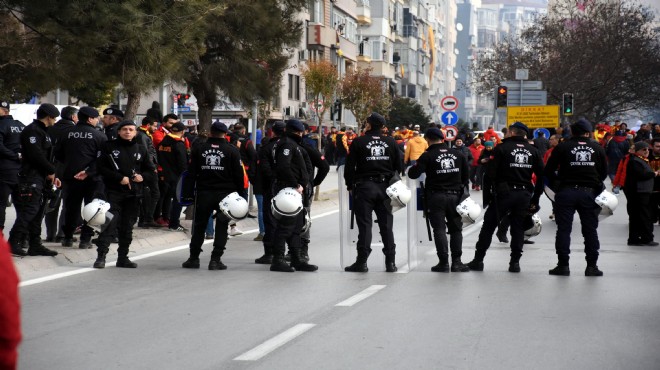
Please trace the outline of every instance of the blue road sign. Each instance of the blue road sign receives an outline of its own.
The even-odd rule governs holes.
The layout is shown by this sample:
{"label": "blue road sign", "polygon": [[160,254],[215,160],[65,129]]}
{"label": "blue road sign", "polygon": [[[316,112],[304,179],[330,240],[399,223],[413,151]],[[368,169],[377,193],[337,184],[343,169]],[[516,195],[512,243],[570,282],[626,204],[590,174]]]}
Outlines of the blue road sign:
{"label": "blue road sign", "polygon": [[451,111],[445,111],[441,116],[441,122],[446,125],[452,126],[456,124],[458,120],[458,116],[455,112]]}
{"label": "blue road sign", "polygon": [[[191,112],[191,108],[189,106],[181,107],[179,106],[177,110],[179,112]],[[174,108],[172,108],[172,112],[174,112]]]}
{"label": "blue road sign", "polygon": [[549,139],[550,135],[550,131],[548,129],[544,128],[539,128],[535,130],[534,129],[533,135],[534,139],[538,137],[539,136],[539,132],[543,132],[546,139]]}

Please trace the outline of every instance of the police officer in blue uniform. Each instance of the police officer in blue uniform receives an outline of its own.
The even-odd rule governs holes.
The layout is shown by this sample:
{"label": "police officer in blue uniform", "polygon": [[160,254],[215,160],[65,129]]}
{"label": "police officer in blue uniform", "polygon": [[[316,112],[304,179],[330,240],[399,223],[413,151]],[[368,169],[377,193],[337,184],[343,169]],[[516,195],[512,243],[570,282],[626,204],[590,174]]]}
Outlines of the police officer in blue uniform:
{"label": "police officer in blue uniform", "polygon": [[12,196],[16,210],[17,217],[10,233],[9,240],[13,253],[19,255],[26,255],[19,246],[27,236],[29,245],[27,254],[33,256],[56,256],[58,253],[43,246],[41,240],[41,226],[45,208],[44,191],[51,191],[53,186],[60,187],[62,182],[55,175],[55,166],[53,162],[53,148],[50,137],[47,132],[48,127],[53,126],[60,114],[58,109],[52,104],[45,103],[40,105],[37,111],[37,118],[23,130],[20,137],[22,158],[17,187]]}
{"label": "police officer in blue uniform", "polygon": [[[73,235],[79,221],[81,202],[87,204],[96,198],[103,198],[103,186],[101,177],[97,170],[97,160],[100,155],[103,146],[107,140],[106,135],[96,130],[99,118],[99,113],[96,109],[89,107],[81,107],[78,113],[78,124],[65,133],[56,146],[55,158],[64,165],[62,179],[66,194],[64,198],[65,220],[63,228],[64,236],[62,246],[69,247],[73,246]],[[94,233],[90,226],[82,226],[79,249],[88,249],[92,248],[91,240]]]}
{"label": "police officer in blue uniform", "polygon": [[549,158],[545,170],[545,174],[551,183],[557,183],[555,198],[554,210],[557,227],[555,246],[558,259],[558,265],[549,271],[549,275],[570,276],[569,261],[572,225],[575,212],[580,215],[581,227],[584,241],[587,266],[585,272],[585,276],[602,276],[603,272],[599,270],[597,264],[600,246],[597,231],[600,208],[595,202],[595,198],[604,188],[603,182],[607,176],[607,160],[605,151],[601,145],[590,138],[593,128],[590,122],[585,119],[581,119],[571,126],[572,137],[556,146]]}
{"label": "police officer in blue uniform", "polygon": [[6,210],[10,194],[16,189],[18,181],[18,174],[21,164],[21,154],[20,135],[25,127],[21,122],[14,119],[10,114],[10,103],[4,100],[0,102],[0,233],[2,235],[5,225]]}
{"label": "police officer in blue uniform", "polygon": [[[414,166],[409,169],[408,176],[413,179],[419,178],[421,174],[426,173],[425,188],[425,196],[429,219],[434,233],[434,237],[439,263],[431,269],[435,272],[449,272],[448,252],[450,246],[452,259],[451,272],[466,272],[470,269],[461,262],[462,250],[462,219],[456,209],[462,198],[466,187],[469,181],[469,169],[468,160],[460,149],[450,148],[443,142],[444,136],[441,130],[437,128],[429,128],[426,132],[424,137],[429,143],[428,149],[419,157]],[[450,240],[448,244],[446,231],[449,230]]]}
{"label": "police officer in blue uniform", "polygon": [[[205,236],[205,229],[214,210],[219,211],[219,204],[229,193],[238,192],[244,189],[244,175],[239,150],[224,138],[229,130],[225,124],[218,121],[212,124],[210,135],[206,142],[193,146],[189,171],[189,177],[195,181],[196,189],[192,235],[190,245],[190,257],[182,264],[182,268],[200,268],[199,256],[202,251],[202,246]],[[208,266],[208,270],[224,270],[228,267],[221,260],[227,242],[229,219],[216,212],[215,234],[210,262]]]}
{"label": "police officer in blue uniform", "polygon": [[355,263],[344,269],[349,272],[368,272],[367,261],[371,251],[372,231],[372,213],[376,213],[384,248],[386,272],[397,272],[395,260],[396,250],[393,232],[393,216],[390,210],[385,205],[389,198],[386,192],[391,180],[402,171],[402,161],[396,142],[393,138],[382,134],[382,129],[385,125],[385,118],[377,113],[373,113],[367,118],[364,135],[357,138],[351,143],[346,161],[344,177],[348,192],[352,192],[355,217],[359,232],[357,246],[357,258]]}
{"label": "police officer in blue uniform", "polygon": [[[495,193],[495,204],[488,207],[484,215],[484,222],[476,246],[475,257],[468,265],[471,270],[482,271],[484,267],[483,260],[491,243],[493,234],[500,220],[507,215],[510,219],[511,231],[511,250],[509,268],[509,272],[516,273],[521,271],[519,262],[523,252],[524,236],[524,219],[539,210],[539,200],[543,190],[543,163],[537,149],[527,141],[529,133],[527,126],[520,122],[516,122],[509,127],[507,138],[493,149],[488,169]],[[537,179],[536,184],[532,184],[532,177],[534,173]]]}

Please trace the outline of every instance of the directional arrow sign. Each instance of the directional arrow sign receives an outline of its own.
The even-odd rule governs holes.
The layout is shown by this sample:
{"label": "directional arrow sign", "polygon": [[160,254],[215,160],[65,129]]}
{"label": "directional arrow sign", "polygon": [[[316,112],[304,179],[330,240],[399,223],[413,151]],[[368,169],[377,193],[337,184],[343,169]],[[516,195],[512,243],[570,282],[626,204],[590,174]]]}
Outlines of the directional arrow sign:
{"label": "directional arrow sign", "polygon": [[448,111],[450,112],[444,112],[441,116],[441,122],[446,125],[451,126],[455,125],[458,121],[458,115],[454,112]]}

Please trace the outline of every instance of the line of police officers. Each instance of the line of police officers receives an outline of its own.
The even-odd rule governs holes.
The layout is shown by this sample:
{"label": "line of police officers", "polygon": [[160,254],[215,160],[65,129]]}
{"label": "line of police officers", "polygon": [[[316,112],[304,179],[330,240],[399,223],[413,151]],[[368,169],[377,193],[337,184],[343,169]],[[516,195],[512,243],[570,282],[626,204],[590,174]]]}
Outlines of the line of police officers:
{"label": "line of police officers", "polygon": [[[455,207],[469,195],[465,191],[469,176],[468,164],[464,154],[443,144],[444,134],[436,128],[429,129],[425,136],[431,145],[409,172],[411,179],[426,174],[425,200],[428,214],[434,233],[439,263],[431,269],[436,272],[483,270],[483,261],[500,219],[508,217],[511,224],[511,249],[510,272],[520,272],[526,217],[538,212],[544,174],[556,188],[555,211],[558,227],[556,241],[557,267],[549,271],[553,275],[569,275],[570,234],[574,212],[579,212],[584,236],[587,265],[585,276],[602,276],[597,266],[599,245],[597,233],[599,208],[593,199],[602,191],[607,170],[604,149],[590,138],[591,124],[583,119],[571,126],[573,138],[558,145],[552,154],[544,173],[541,156],[529,140],[529,129],[519,121],[510,126],[509,135],[492,152],[487,170],[496,202],[487,208],[477,244],[474,259],[465,266],[462,262],[462,220]],[[3,169],[20,165],[17,178],[3,175],[0,200],[6,205],[6,194],[11,190],[17,211],[17,219],[9,235],[9,241],[15,254],[24,255],[21,241],[28,239],[28,255],[57,255],[41,244],[41,221],[45,205],[42,195],[61,185],[51,158],[55,157],[65,166],[61,176],[71,193],[67,197],[64,232],[66,243],[72,243],[73,223],[82,202],[105,194],[113,216],[97,240],[98,254],[94,267],[104,268],[106,253],[115,233],[119,240],[117,267],[137,267],[128,258],[133,226],[137,220],[144,173],[156,171],[146,148],[135,140],[137,128],[133,121],[122,121],[106,127],[117,138],[106,142],[106,138],[93,128],[98,122],[99,113],[94,108],[84,107],[78,112],[79,124],[71,129],[56,154],[46,128],[53,126],[60,113],[54,105],[42,104],[37,111],[37,119],[20,132],[20,141],[3,141],[2,153]],[[264,255],[254,261],[259,264],[270,264],[271,271],[315,271],[318,267],[308,263],[309,234],[301,239],[309,215],[313,188],[322,182],[330,168],[317,149],[303,143],[304,125],[296,119],[273,124],[274,137],[263,145],[258,155],[258,171],[264,182],[264,212],[265,220]],[[400,155],[393,138],[380,134],[386,119],[374,112],[366,121],[363,135],[354,140],[349,151],[344,175],[347,187],[353,198],[353,207],[359,231],[356,262],[344,270],[351,272],[368,272],[367,261],[370,253],[372,216],[375,211],[383,242],[386,272],[396,272],[393,218],[387,188],[398,179],[402,171]],[[219,211],[219,203],[228,193],[245,191],[246,183],[238,149],[226,141],[227,128],[222,122],[212,124],[210,139],[193,147],[189,171],[197,187],[190,255],[183,268],[198,268],[206,224],[213,211]],[[279,213],[269,209],[274,195],[291,188],[301,195],[306,210],[291,217],[275,217]],[[226,246],[228,220],[216,213],[216,232],[209,270],[227,269],[220,259]],[[4,139],[7,130],[21,130],[19,123],[4,113],[0,132]],[[93,232],[87,228],[81,236],[81,247],[88,247]],[[285,247],[288,243],[291,265],[286,262]],[[82,146],[86,150],[72,152],[71,148]],[[453,264],[449,269],[449,248]],[[447,243],[446,229],[451,237]]]}

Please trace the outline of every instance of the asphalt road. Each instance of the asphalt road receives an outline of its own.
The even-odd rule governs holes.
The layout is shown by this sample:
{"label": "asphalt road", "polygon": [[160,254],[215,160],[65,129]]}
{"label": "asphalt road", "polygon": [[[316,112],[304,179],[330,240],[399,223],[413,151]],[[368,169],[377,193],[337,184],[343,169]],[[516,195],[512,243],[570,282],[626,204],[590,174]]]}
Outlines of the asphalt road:
{"label": "asphalt road", "polygon": [[[185,248],[141,259],[137,269],[79,270],[89,263],[60,270],[77,274],[21,287],[24,337],[20,353],[20,369],[504,369],[660,369],[660,248],[626,247],[627,225],[624,196],[618,210],[599,227],[602,252],[599,265],[606,275],[600,278],[585,278],[583,244],[577,223],[573,229],[572,277],[549,276],[547,271],[555,265],[554,243],[555,225],[547,219],[550,207],[545,199],[542,205],[543,231],[527,249],[521,261],[521,274],[508,273],[508,245],[495,242],[486,257],[484,272],[442,274],[429,272],[437,260],[431,248],[420,248],[421,264],[411,272],[391,274],[374,270],[365,274],[344,273],[339,265],[338,213],[331,213],[314,220],[310,255],[320,268],[318,272],[276,273],[252,262],[263,251],[250,233],[230,240],[223,260],[230,268],[225,271],[206,271],[211,248],[204,248],[201,270],[184,270],[179,265],[188,257]],[[395,224],[398,248],[404,248],[405,218],[401,210]],[[472,258],[477,235],[473,233],[464,238],[465,263]],[[375,247],[371,260],[381,260],[379,248]]]}

